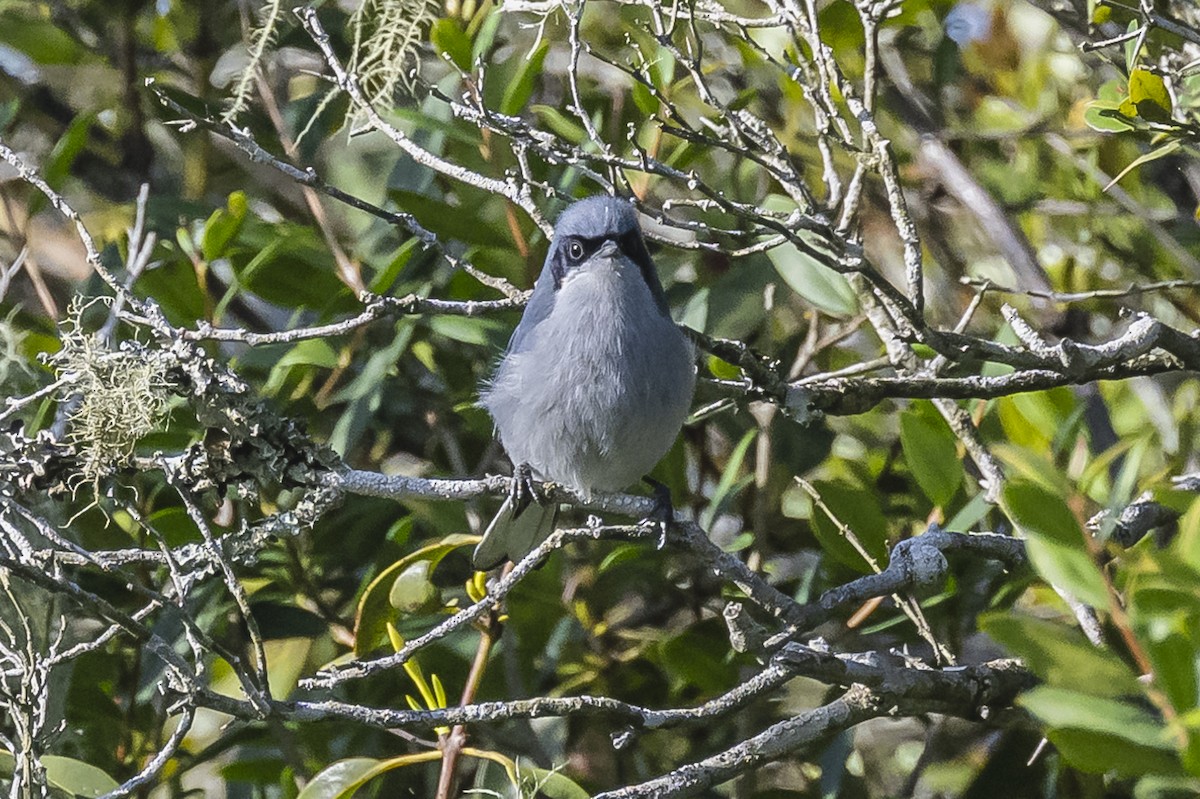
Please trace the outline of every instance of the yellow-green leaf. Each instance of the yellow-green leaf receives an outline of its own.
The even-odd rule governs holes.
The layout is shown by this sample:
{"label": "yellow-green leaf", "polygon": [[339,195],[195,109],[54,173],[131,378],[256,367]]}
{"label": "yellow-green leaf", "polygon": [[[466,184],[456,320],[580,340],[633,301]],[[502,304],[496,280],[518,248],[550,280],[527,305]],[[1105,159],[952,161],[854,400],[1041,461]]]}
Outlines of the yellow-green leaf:
{"label": "yellow-green leaf", "polygon": [[1137,116],[1152,121],[1169,121],[1172,108],[1172,102],[1162,77],[1142,68],[1137,68],[1130,74],[1128,100],[1136,110],[1135,114],[1126,113],[1123,103],[1122,112],[1129,116]]}
{"label": "yellow-green leaf", "polygon": [[1017,480],[1009,483],[1002,492],[1001,507],[1027,540],[1028,553],[1036,570],[1052,585],[1095,607],[1106,607],[1108,600],[1106,584],[1086,545],[1082,529],[1063,498],[1032,482]]}

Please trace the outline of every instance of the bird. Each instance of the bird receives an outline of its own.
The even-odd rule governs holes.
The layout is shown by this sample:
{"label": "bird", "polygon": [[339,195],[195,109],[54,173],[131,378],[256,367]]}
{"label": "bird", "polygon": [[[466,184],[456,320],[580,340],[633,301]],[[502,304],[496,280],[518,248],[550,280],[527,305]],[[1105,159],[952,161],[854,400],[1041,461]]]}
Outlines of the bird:
{"label": "bird", "polygon": [[[619,196],[596,196],[573,202],[558,217],[546,259],[522,316],[492,376],[481,386],[480,403],[490,414],[501,443],[514,466],[514,487],[473,553],[473,565],[484,572],[509,560],[517,562],[541,543],[553,532],[558,505],[529,500],[529,477],[562,484],[589,498],[593,492],[625,489],[649,472],[673,445],[688,414],[696,380],[695,351],[691,341],[674,321],[632,203]],[[670,505],[664,487],[657,485],[660,504]]]}

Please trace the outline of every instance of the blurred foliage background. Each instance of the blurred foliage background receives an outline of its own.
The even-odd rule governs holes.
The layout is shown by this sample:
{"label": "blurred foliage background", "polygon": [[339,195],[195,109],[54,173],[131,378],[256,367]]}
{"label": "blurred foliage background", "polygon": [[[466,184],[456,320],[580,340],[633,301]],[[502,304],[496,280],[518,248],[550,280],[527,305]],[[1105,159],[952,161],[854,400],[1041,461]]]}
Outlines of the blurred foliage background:
{"label": "blurred foliage background", "polygon": [[[936,638],[964,662],[1021,654],[1045,681],[1019,711],[986,725],[933,716],[870,721],[819,748],[746,774],[712,795],[758,797],[1195,795],[1200,777],[1200,505],[1168,479],[1196,469],[1197,379],[1184,373],[962,402],[1018,489],[1006,494],[1006,513],[987,501],[952,431],[927,401],[886,402],[862,414],[798,424],[767,404],[736,402],[690,424],[656,474],[716,540],[802,603],[868,570],[795,476],[803,476],[874,554],[936,522],[960,532],[1067,521],[1060,566],[1086,551],[1079,529],[1095,512],[1121,509],[1146,491],[1183,514],[1177,535],[1161,549],[1148,541],[1112,557],[1079,584],[1116,587],[1127,604],[1108,619],[1111,649],[1091,650],[1063,601],[1038,578],[963,557],[946,587],[920,600]],[[324,61],[289,9],[223,0],[0,0],[0,129],[4,140],[77,207],[119,276],[140,185],[149,184],[146,227],[157,239],[133,291],[158,303],[170,322],[267,332],[334,321],[359,311],[358,291],[473,301],[501,296],[388,222],[308,190],[166,108],[147,84],[200,115],[228,120],[272,153],[375,205],[410,213],[454,254],[524,289],[535,279],[548,243],[536,223],[505,199],[436,174],[403,154],[319,77]],[[878,80],[877,125],[891,142],[924,253],[928,319],[951,328],[989,280],[969,329],[1016,344],[999,308],[1009,301],[1048,335],[1093,342],[1113,336],[1128,308],[1188,330],[1200,323],[1199,164],[1194,149],[1200,90],[1193,40],[1158,29],[1107,48],[1080,49],[1139,18],[1116,4],[906,0],[880,25],[878,63],[866,63],[863,24],[849,1],[820,2],[821,35],[850,81]],[[688,554],[635,544],[599,543],[560,551],[515,590],[476,695],[479,700],[589,693],[661,708],[700,703],[756,672],[754,656],[731,652],[721,615],[722,587]],[[516,310],[476,317],[438,315],[386,317],[342,335],[264,346],[209,344],[271,406],[358,469],[424,476],[474,476],[508,469],[476,394],[519,317]],[[275,696],[296,696],[297,679],[348,653],[360,603],[373,617],[374,639],[356,641],[360,654],[387,649],[386,624],[411,639],[472,596],[466,533],[478,533],[493,504],[348,498],[298,534],[278,538],[241,577],[265,640]],[[443,159],[498,178],[519,165],[513,147],[452,113],[434,93],[480,92],[486,105],[588,148],[586,128],[570,113],[571,26],[566,14],[504,13],[490,1],[343,0],[318,7],[335,49],[359,71],[386,119]],[[722,230],[662,227],[654,254],[677,320],[708,335],[744,340],[796,379],[879,360],[882,346],[863,319],[855,285],[787,245],[738,257],[739,220],[720,216]],[[390,762],[360,795],[434,796],[438,764],[390,760],[423,750],[418,741],[349,723],[240,722],[204,709],[159,786],[139,795],[294,796],[319,772],[346,758],[357,769]],[[623,154],[638,146],[743,203],[786,212],[790,201],[752,159],[668,135],[654,118],[665,99],[696,125],[713,114],[679,63],[652,37],[645,7],[593,1],[583,11],[579,37],[617,65],[645,55],[654,94],[590,53],[577,66],[582,104],[599,135]],[[19,398],[53,381],[70,314],[88,330],[104,323],[105,305],[72,310],[72,297],[105,295],[70,225],[10,169],[0,168],[0,262],[22,264],[0,286],[0,395]],[[571,796],[641,781],[725,747],[827,698],[827,686],[801,679],[715,726],[645,733],[630,750],[614,751],[606,724],[586,718],[499,723],[471,729],[471,745],[562,776],[528,770],[547,796]],[[168,711],[157,698],[162,666],[134,642],[117,639],[56,672],[54,753],[125,780],[163,746]],[[814,118],[800,88],[777,67],[801,46],[782,28],[703,32],[707,77],[726,102],[767,120],[821,200],[827,189]],[[186,509],[155,472],[119,467],[39,508],[87,549],[148,546],[145,531],[112,497],[128,501],[175,546],[202,540]],[[481,641],[478,634],[445,639],[404,669],[341,689],[342,699],[373,706],[425,704],[459,700]],[[928,648],[898,608],[890,602],[818,630],[837,651]],[[895,285],[904,285],[903,251],[879,181],[869,176],[860,215],[864,251]],[[290,508],[296,486],[272,485],[251,496],[209,497],[218,531]],[[174,396],[137,453],[180,452],[206,434],[188,403]],[[231,599],[215,583],[193,609],[233,652],[248,646]],[[536,162],[533,175],[567,197],[600,191],[580,168]],[[680,184],[634,172],[629,185],[651,210],[687,195]],[[26,429],[74,432],[53,395],[22,413]],[[462,785],[506,794],[508,779],[495,762],[471,760]],[[85,587],[131,609],[119,579],[90,573]],[[208,677],[217,692],[238,690],[227,664],[214,655]],[[1156,668],[1152,702],[1142,697],[1140,656]],[[1184,0],[1150,4],[1185,21],[1196,13]],[[738,369],[710,358],[703,374],[730,379]],[[728,0],[731,14],[764,15],[754,1]],[[485,85],[463,80],[478,59],[488,66]],[[703,383],[697,409],[729,394]],[[1182,280],[1167,290],[1125,292],[1129,285]],[[551,221],[562,199],[536,197]],[[1054,745],[1027,764],[1046,730]],[[856,163],[841,152],[834,160],[849,176]],[[1025,291],[1078,294],[1057,302]]]}

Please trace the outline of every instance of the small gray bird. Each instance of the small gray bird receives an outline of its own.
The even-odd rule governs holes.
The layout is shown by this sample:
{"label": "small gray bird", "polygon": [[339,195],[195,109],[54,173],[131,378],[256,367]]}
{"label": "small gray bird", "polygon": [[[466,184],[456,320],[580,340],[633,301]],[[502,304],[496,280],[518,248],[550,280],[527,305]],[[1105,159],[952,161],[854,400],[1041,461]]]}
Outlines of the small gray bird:
{"label": "small gray bird", "polygon": [[[694,348],[672,320],[659,278],[644,242],[633,205],[621,198],[594,197],[574,203],[564,211],[557,222],[551,247],[524,314],[492,379],[482,388],[481,403],[492,415],[502,443],[519,474],[530,472],[540,480],[559,482],[586,495],[595,490],[613,491],[625,488],[647,473],[671,447],[688,413],[695,382]],[[476,569],[487,570],[509,559],[517,562],[552,533],[557,507],[523,501],[515,490],[489,526],[472,556]]]}

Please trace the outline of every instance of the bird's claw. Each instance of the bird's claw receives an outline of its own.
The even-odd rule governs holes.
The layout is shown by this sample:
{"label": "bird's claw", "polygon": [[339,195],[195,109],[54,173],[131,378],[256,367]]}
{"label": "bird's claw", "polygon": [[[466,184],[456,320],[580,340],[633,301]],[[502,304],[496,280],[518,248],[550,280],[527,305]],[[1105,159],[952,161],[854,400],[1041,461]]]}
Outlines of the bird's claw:
{"label": "bird's claw", "polygon": [[531,468],[526,462],[516,465],[510,484],[510,497],[514,511],[514,518],[520,515],[531,503],[535,502],[540,505],[544,505],[544,499],[534,483]]}
{"label": "bird's claw", "polygon": [[646,475],[644,482],[652,488],[655,502],[654,507],[644,521],[657,527],[659,534],[656,545],[659,550],[665,548],[670,528],[674,525],[674,509],[669,488],[664,484]]}

